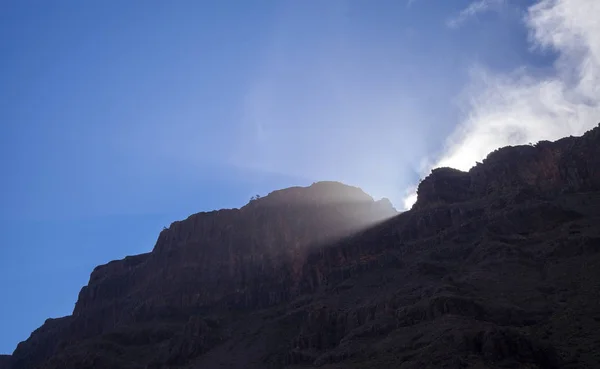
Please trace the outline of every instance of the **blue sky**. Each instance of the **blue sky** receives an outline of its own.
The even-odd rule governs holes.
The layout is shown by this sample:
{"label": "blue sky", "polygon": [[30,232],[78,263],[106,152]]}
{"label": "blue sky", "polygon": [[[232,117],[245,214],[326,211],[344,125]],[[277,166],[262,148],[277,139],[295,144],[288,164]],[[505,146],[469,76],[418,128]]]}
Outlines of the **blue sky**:
{"label": "blue sky", "polygon": [[480,1],[387,0],[225,1],[18,1],[3,2],[0,14],[0,161],[3,175],[0,184],[0,291],[4,299],[0,307],[0,352],[9,353],[47,318],[71,314],[79,290],[96,264],[151,250],[161,227],[197,211],[243,206],[251,196],[294,185],[306,185],[318,180],[339,180],[361,187],[377,198],[389,197],[399,209],[410,199],[414,185],[436,165],[451,165],[465,170],[495,147],[581,133],[599,122],[599,28],[593,15],[600,13],[596,0]]}

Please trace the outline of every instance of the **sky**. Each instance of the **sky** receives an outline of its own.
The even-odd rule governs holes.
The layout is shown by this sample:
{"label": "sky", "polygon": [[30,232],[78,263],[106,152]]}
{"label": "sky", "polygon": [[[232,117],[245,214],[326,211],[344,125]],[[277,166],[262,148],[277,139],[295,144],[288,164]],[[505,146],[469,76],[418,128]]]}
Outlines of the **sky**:
{"label": "sky", "polygon": [[9,353],[47,318],[71,314],[79,289],[86,284],[94,265],[151,250],[162,227],[196,212],[244,205],[253,195],[321,180],[336,180],[360,187],[376,198],[388,197],[399,210],[412,206],[416,184],[436,166],[451,166],[465,171],[498,147],[582,134],[600,121],[600,2],[596,0],[455,0],[366,0],[153,1],[8,0],[0,6],[0,262],[0,353]]}

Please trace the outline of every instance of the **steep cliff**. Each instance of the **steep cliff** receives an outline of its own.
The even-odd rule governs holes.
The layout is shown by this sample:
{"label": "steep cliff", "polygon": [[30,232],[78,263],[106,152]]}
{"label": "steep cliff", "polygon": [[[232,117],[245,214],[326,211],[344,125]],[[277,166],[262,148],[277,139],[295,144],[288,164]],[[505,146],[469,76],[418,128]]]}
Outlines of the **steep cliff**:
{"label": "steep cliff", "polygon": [[573,368],[600,367],[600,306],[598,299],[600,288],[600,126],[582,136],[497,150],[467,173],[448,168],[435,169],[418,187],[418,200],[411,211],[397,215],[388,201],[376,202],[359,189],[332,182],[320,182],[306,188],[292,188],[274,192],[239,209],[199,213],[162,231],[152,252],[115,261],[96,268],[80,294],[72,316],[49,320],[15,349],[10,368],[302,368],[318,366],[325,368]]}

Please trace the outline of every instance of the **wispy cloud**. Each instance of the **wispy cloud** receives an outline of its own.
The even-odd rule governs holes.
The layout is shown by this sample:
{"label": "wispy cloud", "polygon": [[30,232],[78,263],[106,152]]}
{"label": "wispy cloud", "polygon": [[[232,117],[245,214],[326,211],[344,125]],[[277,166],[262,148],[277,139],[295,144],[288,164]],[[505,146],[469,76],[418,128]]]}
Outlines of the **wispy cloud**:
{"label": "wispy cloud", "polygon": [[447,20],[446,25],[451,28],[458,28],[465,22],[469,19],[481,14],[491,11],[496,11],[500,9],[504,4],[504,0],[481,0],[473,2],[455,16]]}
{"label": "wispy cloud", "polygon": [[[524,144],[541,140],[554,140],[564,136],[581,134],[593,127],[600,121],[600,36],[600,23],[596,17],[600,12],[600,0],[542,0],[529,8],[524,21],[529,30],[532,50],[557,52],[557,58],[551,72],[540,77],[525,67],[509,74],[497,74],[481,66],[473,68],[471,85],[465,91],[465,118],[448,140],[444,152],[435,160],[429,160],[422,175],[427,174],[432,167],[447,166],[467,170],[493,150],[508,145]],[[410,208],[415,199],[413,194],[405,199],[405,206]]]}

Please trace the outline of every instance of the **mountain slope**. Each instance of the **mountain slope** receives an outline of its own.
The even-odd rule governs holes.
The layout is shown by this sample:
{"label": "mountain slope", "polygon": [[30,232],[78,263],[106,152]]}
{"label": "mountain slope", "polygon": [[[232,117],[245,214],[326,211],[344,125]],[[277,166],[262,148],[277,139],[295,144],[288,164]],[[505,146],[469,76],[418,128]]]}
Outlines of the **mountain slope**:
{"label": "mountain slope", "polygon": [[330,182],[277,191],[242,208],[194,215],[163,230],[152,253],[130,257],[94,269],[88,285],[82,289],[72,316],[49,320],[14,351],[10,368],[305,368],[317,366],[325,368],[575,368],[600,366],[600,310],[600,126],[580,137],[497,150],[467,173],[447,168],[436,169],[418,187],[418,200],[411,211],[396,215],[388,201],[376,202],[356,188]]}

